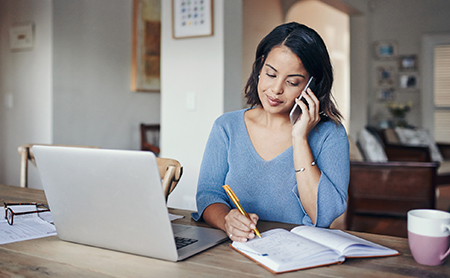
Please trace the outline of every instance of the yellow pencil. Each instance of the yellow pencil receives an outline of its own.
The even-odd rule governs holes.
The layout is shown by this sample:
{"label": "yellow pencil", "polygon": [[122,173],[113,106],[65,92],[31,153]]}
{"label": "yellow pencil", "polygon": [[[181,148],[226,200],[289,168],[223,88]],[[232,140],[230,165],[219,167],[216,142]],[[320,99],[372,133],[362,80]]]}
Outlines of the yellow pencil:
{"label": "yellow pencil", "polygon": [[[240,212],[242,214],[248,218],[250,219],[249,215],[247,214],[241,205],[240,206],[239,200],[232,190],[229,186],[230,185],[224,185],[223,187],[226,192],[233,202],[237,208]],[[261,237],[260,233],[256,227],[253,230],[257,236],[261,238]]]}

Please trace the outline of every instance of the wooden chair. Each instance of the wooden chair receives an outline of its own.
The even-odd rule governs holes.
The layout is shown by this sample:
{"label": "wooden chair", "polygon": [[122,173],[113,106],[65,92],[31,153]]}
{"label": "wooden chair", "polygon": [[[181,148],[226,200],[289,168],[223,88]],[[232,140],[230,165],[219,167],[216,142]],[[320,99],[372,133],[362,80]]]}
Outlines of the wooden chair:
{"label": "wooden chair", "polygon": [[357,231],[405,237],[407,236],[407,226],[406,218],[408,210],[419,208],[435,208],[435,200],[436,174],[439,163],[431,162],[372,162],[350,161],[350,181],[348,195],[348,205],[346,219],[347,229]]}
{"label": "wooden chair", "polygon": [[[178,183],[183,173],[183,169],[181,165],[178,161],[174,159],[162,158],[156,157],[157,161],[160,175],[162,178],[162,185],[164,194],[167,202],[169,194],[174,190]],[[28,161],[31,161],[36,167],[35,158],[32,152],[32,146],[35,144],[26,144],[19,147],[18,151],[21,157],[20,182],[20,187],[27,187],[28,171]],[[69,146],[72,147],[97,148],[99,147],[87,146]],[[55,146],[65,146],[63,145],[52,145]],[[42,145],[47,145],[45,144],[39,144]]]}
{"label": "wooden chair", "polygon": [[[37,165],[36,164],[34,156],[31,151],[32,146],[36,145],[34,144],[25,144],[18,147],[18,152],[21,157],[20,176],[20,187],[28,187],[28,161],[32,162],[35,167]],[[45,144],[39,144],[37,145],[52,146],[61,146],[72,147],[93,148],[97,148],[99,147],[91,146],[85,146],[67,145]]]}
{"label": "wooden chair", "polygon": [[160,175],[162,177],[162,183],[163,191],[165,195],[167,203],[168,197],[176,187],[183,173],[183,168],[179,162],[179,161],[173,159],[156,157],[159,169]]}
{"label": "wooden chair", "polygon": [[141,150],[146,151],[150,151],[154,153],[158,156],[160,153],[159,143],[160,133],[160,125],[158,124],[145,124],[141,123],[140,126],[141,149]]}

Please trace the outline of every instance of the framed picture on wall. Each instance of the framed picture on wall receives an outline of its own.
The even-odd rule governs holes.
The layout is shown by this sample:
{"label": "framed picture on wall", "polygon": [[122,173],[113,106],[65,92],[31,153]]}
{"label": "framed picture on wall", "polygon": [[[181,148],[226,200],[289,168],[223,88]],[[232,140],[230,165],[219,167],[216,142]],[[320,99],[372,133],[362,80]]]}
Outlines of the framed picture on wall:
{"label": "framed picture on wall", "polygon": [[380,86],[394,86],[395,84],[396,69],[394,66],[386,65],[381,65],[376,68],[377,76],[377,85]]}
{"label": "framed picture on wall", "polygon": [[138,92],[160,92],[160,64],[161,18],[161,0],[133,0],[133,26],[132,49],[132,71],[131,90]]}
{"label": "framed picture on wall", "polygon": [[9,31],[10,39],[10,46],[11,50],[15,51],[32,50],[33,48],[34,42],[34,38],[33,34],[34,26],[31,22],[27,24],[16,25],[12,27],[11,27]]}
{"label": "framed picture on wall", "polygon": [[400,55],[399,58],[399,70],[402,71],[417,71],[418,67],[417,62],[417,55]]}
{"label": "framed picture on wall", "polygon": [[197,37],[212,36],[213,34],[213,0],[172,0],[172,18],[173,38],[177,39]]}
{"label": "framed picture on wall", "polygon": [[392,88],[382,88],[377,91],[377,99],[380,101],[391,101],[395,99],[394,89]]}
{"label": "framed picture on wall", "polygon": [[388,59],[395,58],[397,55],[397,42],[393,41],[379,41],[374,44],[375,57],[378,59]]}
{"label": "framed picture on wall", "polygon": [[399,79],[400,88],[403,89],[417,89],[419,86],[419,78],[418,73],[403,73],[405,74],[400,74]]}

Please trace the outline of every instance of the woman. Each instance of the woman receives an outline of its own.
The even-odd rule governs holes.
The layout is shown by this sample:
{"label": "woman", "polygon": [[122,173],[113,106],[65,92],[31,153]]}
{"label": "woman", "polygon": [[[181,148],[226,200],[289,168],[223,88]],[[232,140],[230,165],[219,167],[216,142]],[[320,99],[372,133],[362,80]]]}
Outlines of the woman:
{"label": "woman", "polygon": [[[245,241],[255,237],[253,230],[256,226],[258,219],[325,227],[345,211],[349,176],[349,157],[348,142],[345,130],[340,122],[341,117],[332,100],[331,91],[333,79],[332,68],[327,50],[323,41],[315,31],[303,25],[294,22],[278,26],[262,40],[258,46],[252,72],[245,89],[247,101],[251,108],[224,114],[216,120],[207,143],[200,171],[197,195],[197,204],[198,212],[193,214],[195,220],[203,219],[212,226],[224,230],[233,241]],[[221,187],[227,183],[235,193],[244,209],[249,213],[250,219],[240,214]],[[295,124],[291,124],[289,115],[295,101],[303,111]],[[316,85],[302,92],[311,76],[315,79]],[[296,100],[301,94],[303,100]]]}

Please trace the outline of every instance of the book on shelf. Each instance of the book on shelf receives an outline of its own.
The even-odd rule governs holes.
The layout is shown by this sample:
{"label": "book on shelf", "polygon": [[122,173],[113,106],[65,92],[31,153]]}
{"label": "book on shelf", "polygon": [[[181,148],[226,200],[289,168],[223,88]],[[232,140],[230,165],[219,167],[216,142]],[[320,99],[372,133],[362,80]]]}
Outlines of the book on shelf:
{"label": "book on shelf", "polygon": [[337,230],[307,226],[298,226],[289,231],[282,229],[272,229],[261,234],[262,238],[255,238],[246,242],[233,242],[231,245],[234,249],[260,264],[272,272],[279,273],[333,264],[340,264],[347,258],[359,258],[378,257],[400,255],[397,251],[355,236],[340,230]]}

